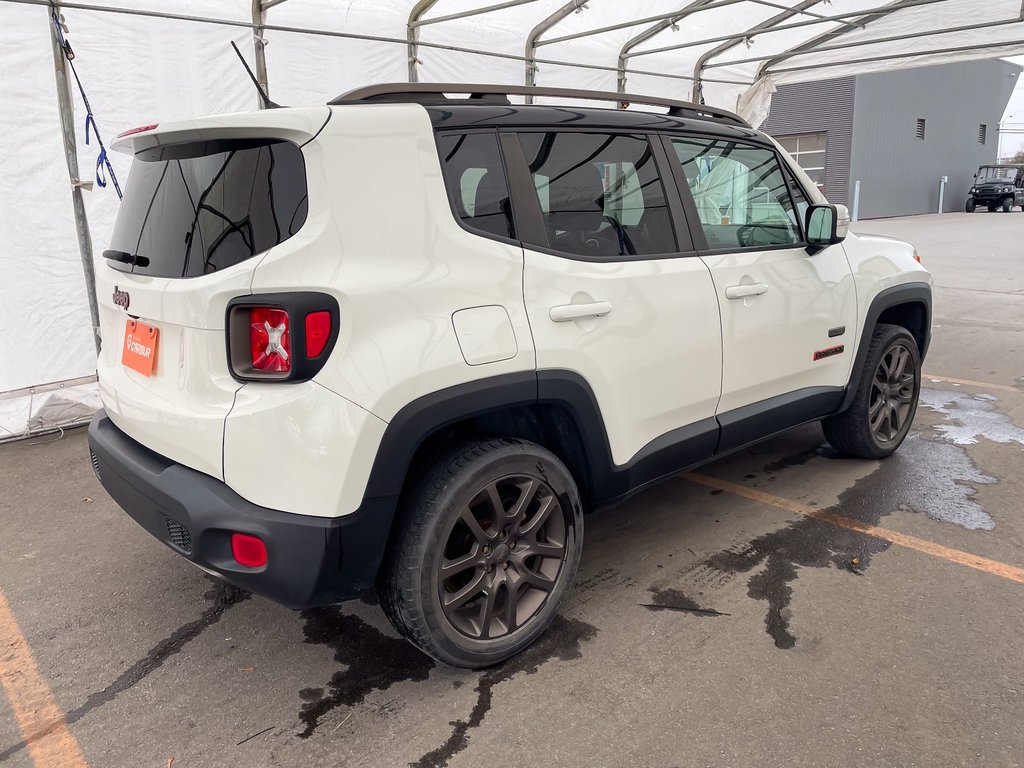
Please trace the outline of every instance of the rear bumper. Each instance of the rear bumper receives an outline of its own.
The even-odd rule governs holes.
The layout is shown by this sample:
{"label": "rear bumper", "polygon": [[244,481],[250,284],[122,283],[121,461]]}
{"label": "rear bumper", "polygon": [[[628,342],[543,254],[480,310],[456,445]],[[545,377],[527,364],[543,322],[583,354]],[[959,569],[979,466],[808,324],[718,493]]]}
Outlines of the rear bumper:
{"label": "rear bumper", "polygon": [[[217,573],[235,585],[294,608],[326,604],[358,596],[373,586],[387,540],[394,507],[394,498],[367,499],[357,512],[338,518],[326,518],[275,511],[247,502],[221,481],[181,465],[151,451],[121,432],[101,410],[94,416],[87,433],[93,466],[105,490],[135,521],[171,549],[205,569]],[[233,531],[255,535],[264,541],[268,551],[267,566],[250,569],[233,561],[230,540]]]}

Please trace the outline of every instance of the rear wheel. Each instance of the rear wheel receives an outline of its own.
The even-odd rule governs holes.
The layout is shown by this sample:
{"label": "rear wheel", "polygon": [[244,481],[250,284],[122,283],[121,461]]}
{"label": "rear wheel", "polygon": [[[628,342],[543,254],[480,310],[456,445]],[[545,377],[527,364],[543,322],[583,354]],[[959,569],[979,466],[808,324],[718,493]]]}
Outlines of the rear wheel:
{"label": "rear wheel", "polygon": [[967,202],[965,208],[967,213],[973,213],[976,208],[976,202],[973,198],[969,198]]}
{"label": "rear wheel", "polygon": [[989,212],[995,212],[996,210],[996,206],[994,205],[988,205],[987,208]]}
{"label": "rear wheel", "polygon": [[568,594],[579,563],[583,529],[582,509],[576,485],[567,469],[553,454],[536,444],[517,440],[496,439],[472,443],[436,463],[409,498],[378,592],[385,614],[402,634],[433,658],[459,667],[478,668],[498,663],[527,648],[550,624]]}
{"label": "rear wheel", "polygon": [[854,400],[848,409],[821,422],[825,437],[836,450],[855,457],[876,459],[888,457],[901,445],[909,430],[917,409],[921,380],[920,356],[916,342],[905,328],[885,324],[875,327]]}

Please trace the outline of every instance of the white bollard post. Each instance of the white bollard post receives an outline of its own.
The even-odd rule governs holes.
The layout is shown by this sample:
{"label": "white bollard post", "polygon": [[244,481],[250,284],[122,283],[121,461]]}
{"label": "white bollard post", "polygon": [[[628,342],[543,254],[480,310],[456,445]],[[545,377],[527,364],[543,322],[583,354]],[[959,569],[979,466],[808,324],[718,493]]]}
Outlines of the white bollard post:
{"label": "white bollard post", "polygon": [[861,180],[855,180],[854,191],[852,206],[851,220],[856,223],[859,219],[859,204],[861,184]]}
{"label": "white bollard post", "polygon": [[946,185],[948,181],[948,176],[942,176],[940,180],[939,200],[938,205],[938,213],[941,214],[944,212],[944,193]]}

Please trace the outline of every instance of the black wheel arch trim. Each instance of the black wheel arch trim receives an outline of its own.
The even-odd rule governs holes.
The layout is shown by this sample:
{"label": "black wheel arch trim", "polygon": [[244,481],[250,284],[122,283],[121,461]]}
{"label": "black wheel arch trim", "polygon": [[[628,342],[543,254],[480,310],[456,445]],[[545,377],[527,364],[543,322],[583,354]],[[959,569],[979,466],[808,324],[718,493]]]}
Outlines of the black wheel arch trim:
{"label": "black wheel arch trim", "polygon": [[854,360],[848,385],[845,394],[837,412],[841,412],[850,406],[855,397],[860,384],[864,366],[874,329],[883,312],[893,307],[905,304],[923,304],[925,312],[925,318],[920,353],[920,357],[923,364],[930,343],[932,311],[932,287],[926,282],[908,282],[882,290],[872,300],[865,315],[865,319],[861,330],[861,337]]}

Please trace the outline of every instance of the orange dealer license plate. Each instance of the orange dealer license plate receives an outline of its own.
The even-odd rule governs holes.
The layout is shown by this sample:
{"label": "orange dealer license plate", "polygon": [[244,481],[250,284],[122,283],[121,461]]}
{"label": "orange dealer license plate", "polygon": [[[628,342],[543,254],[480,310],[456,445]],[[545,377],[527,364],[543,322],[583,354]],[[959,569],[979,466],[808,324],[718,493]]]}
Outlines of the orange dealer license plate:
{"label": "orange dealer license plate", "polygon": [[122,364],[146,376],[151,376],[155,371],[157,357],[159,329],[133,319],[127,319],[122,356]]}

